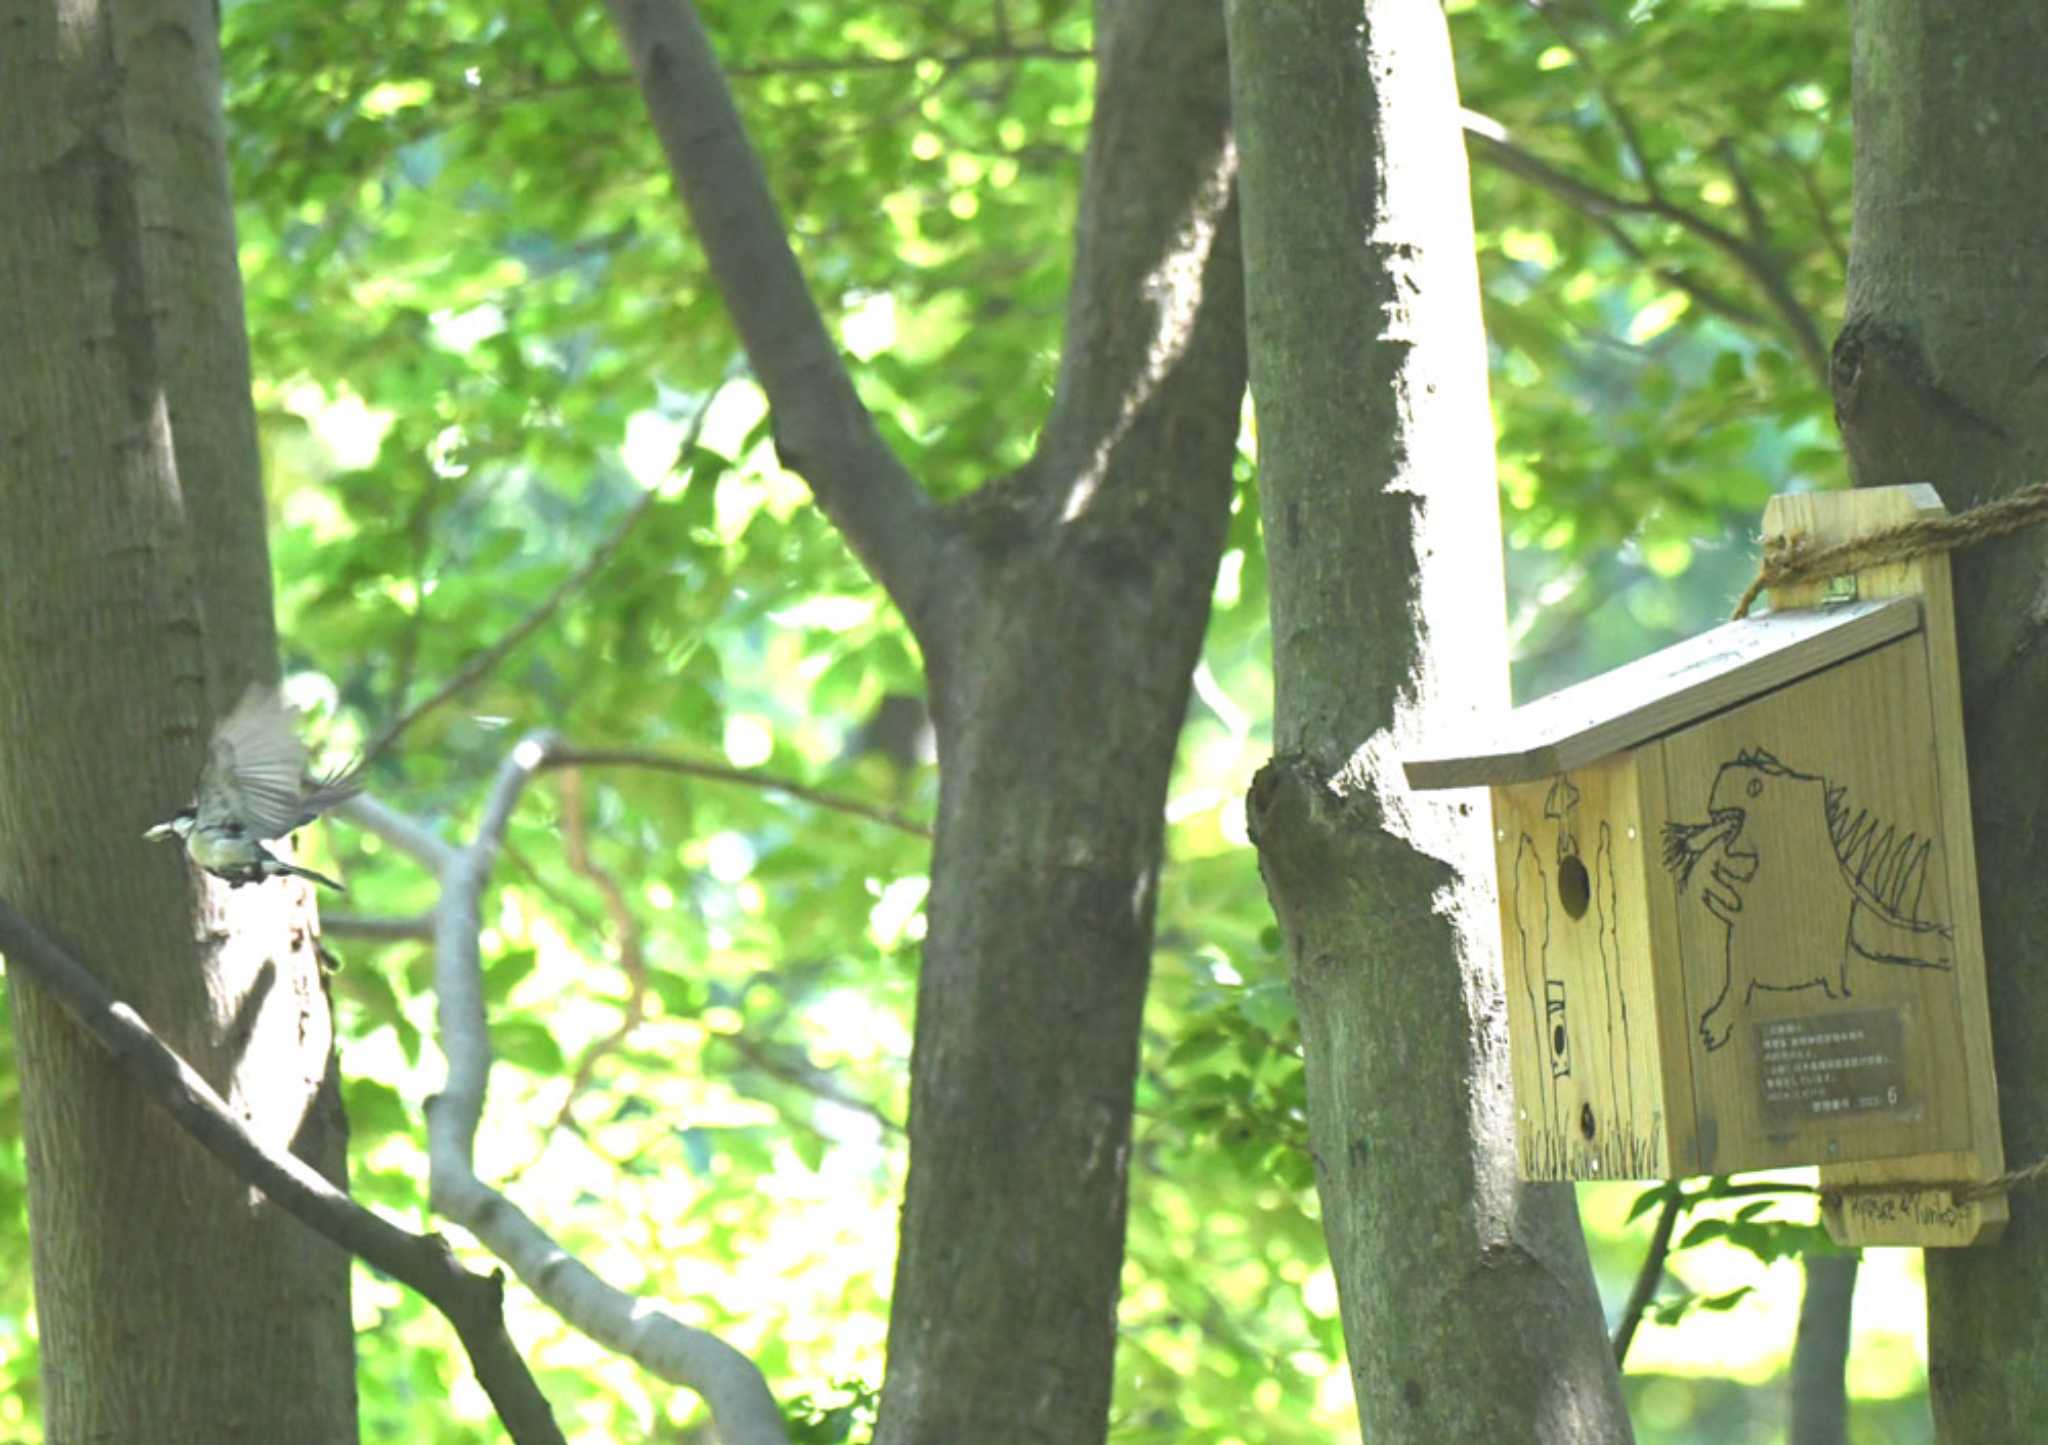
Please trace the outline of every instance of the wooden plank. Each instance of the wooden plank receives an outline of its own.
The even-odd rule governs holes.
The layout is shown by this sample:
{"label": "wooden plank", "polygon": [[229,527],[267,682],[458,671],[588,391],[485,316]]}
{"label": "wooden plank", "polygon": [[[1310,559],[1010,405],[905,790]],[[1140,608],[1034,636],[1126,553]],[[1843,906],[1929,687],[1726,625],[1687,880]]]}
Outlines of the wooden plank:
{"label": "wooden plank", "polygon": [[1642,827],[1632,760],[1622,758],[1570,775],[1501,790],[1494,795],[1505,992],[1522,1172],[1529,1179],[1638,1179],[1672,1177],[1672,1120],[1666,1111],[1658,1019],[1658,982],[1642,904],[1657,842]]}
{"label": "wooden plank", "polygon": [[[1823,1218],[1832,1239],[1860,1247],[1964,1247],[1995,1243],[2009,1218],[2009,1204],[2002,1194],[1958,1202],[1954,1190],[1898,1184],[1888,1187],[1855,1187],[1839,1193],[1823,1195]],[[1888,1161],[1882,1167],[1895,1168],[1908,1161]],[[1823,1169],[1824,1187],[1834,1171]]]}
{"label": "wooden plank", "polygon": [[1630,762],[1639,800],[1639,821],[1653,852],[1647,858],[1643,895],[1645,948],[1654,979],[1660,1099],[1671,1125],[1670,1177],[1677,1178],[1710,1172],[1703,1161],[1715,1148],[1716,1138],[1700,1136],[1702,1112],[1693,1060],[1698,1032],[1683,986],[1680,905],[1691,901],[1680,896],[1663,861],[1661,826],[1676,815],[1669,801],[1662,744],[1653,744],[1630,753]]}
{"label": "wooden plank", "polygon": [[1410,788],[1431,789],[1519,783],[1580,768],[1915,631],[1922,619],[1918,599],[1908,596],[1786,611],[1730,623],[1513,711],[1497,728],[1448,754],[1402,761]]}
{"label": "wooden plank", "polygon": [[[1821,1169],[1822,1190],[1843,1189],[1824,1212],[1831,1234],[1843,1244],[1945,1246],[1994,1244],[2010,1216],[2006,1196],[1993,1195],[1956,1206],[1941,1185],[1995,1178],[2005,1167],[1992,1048],[1949,561],[1946,555],[1931,555],[1858,573],[1857,588],[1862,600],[1917,594],[1925,617],[1922,640],[1928,676],[1931,717],[1956,951],[1956,977],[1961,1030],[1959,1064],[1966,1076],[1972,1130],[1967,1148]],[[1898,523],[1947,514],[1934,489],[1921,485],[1776,497],[1765,512],[1765,535],[1802,531],[1821,545]],[[1808,583],[1773,591],[1773,606],[1803,607],[1817,600],[1825,584]]]}

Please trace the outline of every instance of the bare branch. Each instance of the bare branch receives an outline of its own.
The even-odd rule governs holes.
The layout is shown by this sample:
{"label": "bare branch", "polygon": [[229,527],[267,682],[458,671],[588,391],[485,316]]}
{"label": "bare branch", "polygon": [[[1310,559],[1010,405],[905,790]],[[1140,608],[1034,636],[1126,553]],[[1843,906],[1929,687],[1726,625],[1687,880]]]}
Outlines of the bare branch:
{"label": "bare branch", "polygon": [[730,1046],[745,1060],[764,1073],[823,1101],[870,1118],[886,1131],[897,1134],[904,1133],[903,1125],[879,1106],[841,1086],[826,1070],[818,1068],[799,1052],[796,1060],[779,1057],[774,1046],[760,1042],[741,1032],[713,1033],[714,1038]]}
{"label": "bare branch", "polygon": [[433,933],[433,919],[431,913],[408,917],[360,915],[327,913],[321,916],[320,926],[323,936],[353,938],[377,941],[431,940]]}
{"label": "bare branch", "polygon": [[939,510],[884,441],[855,390],[796,263],[757,157],[749,145],[725,80],[694,8],[687,0],[607,0],[680,193],[752,364],[773,408],[776,448],[785,465],[805,477],[820,505],[917,633],[927,636],[941,522]]}
{"label": "bare branch", "polygon": [[440,874],[454,867],[459,851],[443,841],[431,827],[382,803],[366,792],[354,796],[332,811],[330,816],[339,817],[373,834],[392,846],[413,857],[431,872]]}
{"label": "bare branch", "polygon": [[470,1163],[475,1133],[480,1123],[491,1057],[483,999],[480,945],[482,895],[517,799],[554,744],[553,735],[537,732],[516,744],[498,770],[473,840],[438,871],[441,893],[435,909],[435,984],[440,1042],[448,1063],[448,1079],[439,1097],[429,1101],[430,1198],[438,1205],[444,1168],[474,1181]]}
{"label": "bare branch", "polygon": [[1048,45],[1023,45],[1007,43],[999,38],[996,44],[952,52],[927,52],[896,56],[849,56],[806,58],[730,67],[723,72],[729,79],[748,79],[789,74],[828,73],[895,70],[933,65],[950,70],[970,65],[1017,60],[1048,60],[1066,62],[1092,62],[1096,57],[1092,50]]}
{"label": "bare branch", "polygon": [[757,769],[743,769],[708,761],[635,750],[590,750],[563,747],[550,753],[543,767],[631,767],[657,770],[782,793],[823,808],[867,819],[927,840],[933,836],[931,826],[889,809],[834,793]]}
{"label": "bare branch", "polygon": [[576,1063],[567,1091],[549,1133],[568,1122],[575,1104],[603,1058],[620,1048],[644,1019],[648,978],[641,927],[616,879],[590,857],[581,773],[573,768],[563,770],[560,785],[563,807],[564,856],[572,869],[590,880],[602,897],[616,942],[620,970],[626,976],[629,993],[619,1026],[586,1049]]}
{"label": "bare branch", "polygon": [[1796,297],[1782,269],[1769,254],[1698,213],[1665,200],[1622,196],[1578,179],[1511,141],[1504,128],[1489,118],[1466,111],[1465,127],[1473,158],[1537,184],[1567,204],[1591,216],[1654,216],[1675,224],[1733,260],[1760,287],[1790,334],[1812,374],[1825,385],[1828,374],[1828,348],[1812,315]]}
{"label": "bare branch", "polygon": [[[383,753],[412,725],[480,680],[555,614],[561,605],[604,567],[618,551],[636,525],[659,498],[659,488],[649,487],[624,513],[609,535],[592,551],[589,557],[499,639],[473,656],[429,696],[402,713],[364,750],[366,763]],[[687,456],[696,445],[714,401],[740,369],[736,362],[699,405],[678,451],[678,459]]]}
{"label": "bare branch", "polygon": [[520,1445],[561,1445],[564,1439],[545,1399],[505,1331],[502,1318],[503,1276],[481,1276],[464,1268],[439,1236],[412,1234],[358,1205],[316,1170],[292,1154],[273,1151],[255,1139],[202,1076],[156,1036],[140,1016],[0,899],[0,947],[14,976],[29,978],[47,991],[109,1053],[147,1101],[166,1112],[205,1149],[285,1211],[343,1249],[408,1284],[444,1314],[456,1330],[478,1376],[512,1439]]}
{"label": "bare branch", "polygon": [[460,849],[439,840],[428,825],[380,804],[353,803],[347,813],[416,856],[433,859],[441,890],[435,913],[435,980],[439,1041],[448,1066],[447,1084],[427,1105],[431,1203],[438,1212],[471,1232],[568,1323],[663,1379],[695,1389],[711,1408],[721,1439],[732,1445],[787,1445],[781,1414],[757,1366],[741,1352],[707,1332],[689,1326],[667,1308],[608,1285],[474,1172],[473,1143],[483,1110],[491,1056],[483,999],[479,939],[483,892],[518,796],[560,745],[551,733],[523,738],[501,765],[473,840]]}
{"label": "bare branch", "polygon": [[1747,231],[1752,242],[1768,255],[1772,242],[1768,215],[1750,181],[1734,139],[1724,135],[1716,144],[1715,153],[1727,171],[1735,188]]}
{"label": "bare branch", "polygon": [[1772,147],[1779,161],[1790,168],[1799,179],[1813,216],[1815,226],[1833,259],[1841,270],[1846,271],[1848,260],[1847,244],[1836,224],[1830,200],[1822,189],[1815,167],[1809,162],[1801,159],[1781,140]]}

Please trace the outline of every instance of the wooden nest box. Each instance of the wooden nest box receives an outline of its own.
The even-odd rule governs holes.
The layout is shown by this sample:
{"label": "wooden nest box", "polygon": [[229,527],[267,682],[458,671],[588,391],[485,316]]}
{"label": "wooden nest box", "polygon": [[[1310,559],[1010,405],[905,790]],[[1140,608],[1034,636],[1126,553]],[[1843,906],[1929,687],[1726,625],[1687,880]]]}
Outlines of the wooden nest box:
{"label": "wooden nest box", "polygon": [[[2008,1216],[2003,1194],[1969,1197],[1966,1187],[2003,1171],[1947,561],[1935,554],[1773,592],[1770,615],[1736,622],[1519,709],[1455,754],[1405,761],[1411,787],[1491,789],[1507,1007],[1522,1170],[1531,1179],[1645,1179],[1819,1164],[1829,1230],[1845,1244],[1962,1245],[1992,1241]],[[1766,533],[1827,543],[1943,511],[1931,487],[1776,497],[1766,512]]]}

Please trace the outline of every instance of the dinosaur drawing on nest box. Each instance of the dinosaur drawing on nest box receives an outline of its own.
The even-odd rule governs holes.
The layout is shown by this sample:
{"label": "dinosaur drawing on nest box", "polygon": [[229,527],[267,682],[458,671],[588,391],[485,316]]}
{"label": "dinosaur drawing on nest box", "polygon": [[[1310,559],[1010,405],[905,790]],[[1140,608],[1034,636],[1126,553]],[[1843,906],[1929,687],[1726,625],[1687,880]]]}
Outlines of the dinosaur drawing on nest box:
{"label": "dinosaur drawing on nest box", "polygon": [[[1952,929],[1923,915],[1932,839],[1885,824],[1866,809],[1852,809],[1844,788],[1787,766],[1766,750],[1742,750],[1715,773],[1705,823],[1666,823],[1662,858],[1684,891],[1702,860],[1711,859],[1700,900],[1725,927],[1725,973],[1721,992],[1698,1020],[1708,1050],[1726,1045],[1732,1028],[1730,998],[1746,1006],[1757,989],[1791,991],[1818,987],[1829,1000],[1852,994],[1852,962],[1946,970],[1952,967]],[[1739,925],[1748,900],[1769,917],[1792,916],[1818,909],[1841,913],[1839,954],[1819,959],[1766,938],[1751,938]],[[1813,889],[1811,872],[1786,865],[1789,860],[1832,856],[1841,889]]]}
{"label": "dinosaur drawing on nest box", "polygon": [[[1519,1164],[1530,1180],[1666,1178],[1818,1164],[1829,1231],[1846,1244],[1962,1245],[1991,1243],[2010,1215],[2002,1193],[1954,1189],[2004,1172],[1951,600],[1944,558],[1874,563],[1843,585],[1773,588],[1771,613],[1716,628],[1512,710],[1432,724],[1429,753],[1401,759],[1411,788],[1489,790],[1459,807],[1490,814],[1500,953],[1500,1030],[1508,1039]],[[1777,497],[1766,514],[1765,535],[1827,545],[1943,515],[1930,487]]]}

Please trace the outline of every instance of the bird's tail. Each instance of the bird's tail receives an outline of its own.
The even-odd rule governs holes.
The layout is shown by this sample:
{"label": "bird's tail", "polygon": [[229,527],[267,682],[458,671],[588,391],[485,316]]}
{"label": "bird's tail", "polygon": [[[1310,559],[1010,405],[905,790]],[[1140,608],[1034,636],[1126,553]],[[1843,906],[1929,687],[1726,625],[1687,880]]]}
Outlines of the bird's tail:
{"label": "bird's tail", "polygon": [[273,857],[272,862],[278,871],[317,883],[339,892],[347,892],[345,885],[318,872]]}

